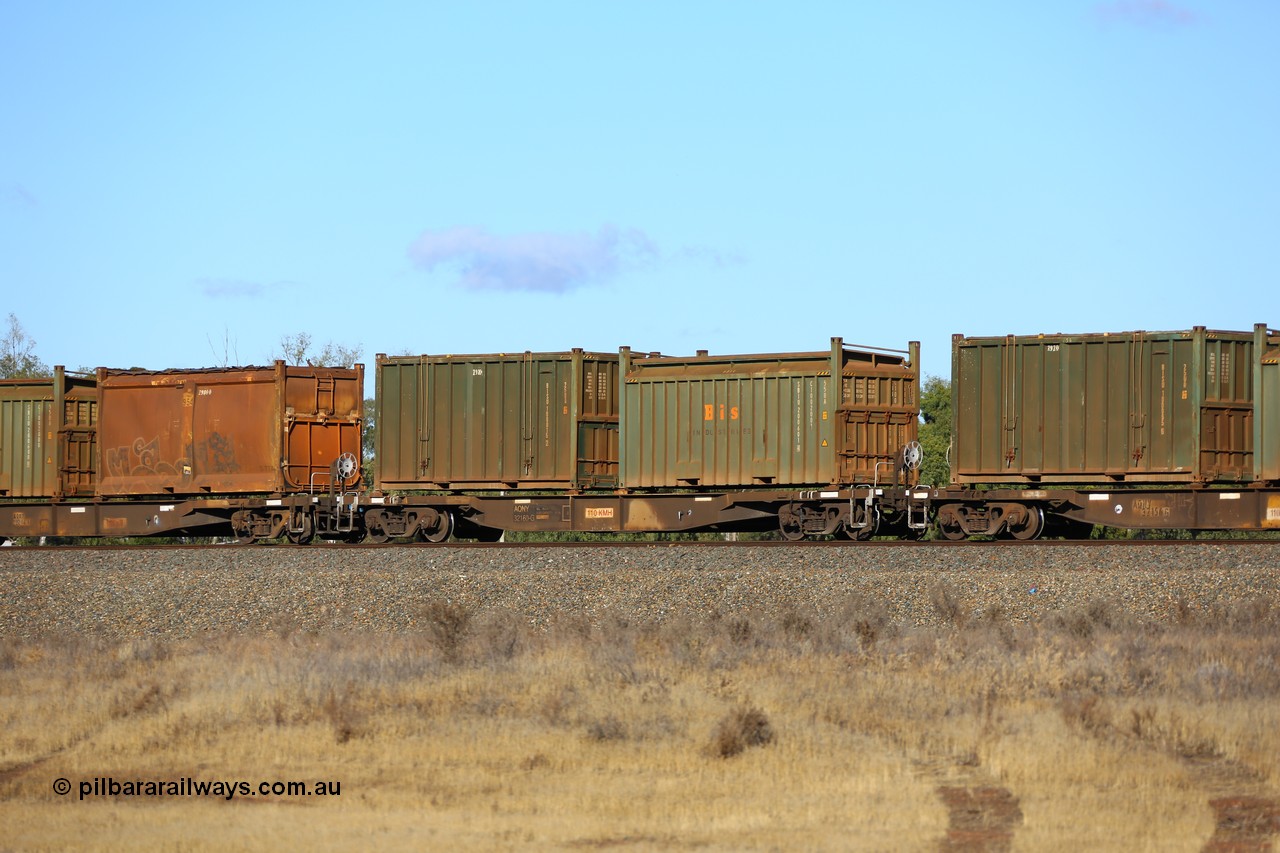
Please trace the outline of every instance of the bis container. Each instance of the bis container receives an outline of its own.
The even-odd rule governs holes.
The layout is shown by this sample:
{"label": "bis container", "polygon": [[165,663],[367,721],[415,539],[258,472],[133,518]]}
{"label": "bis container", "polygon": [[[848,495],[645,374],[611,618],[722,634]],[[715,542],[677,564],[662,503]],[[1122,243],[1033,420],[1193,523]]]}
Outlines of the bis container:
{"label": "bis container", "polygon": [[952,398],[954,425],[951,454],[952,480],[957,483],[1068,483],[1079,484],[1244,483],[1275,478],[1280,437],[1276,435],[1278,383],[1274,335],[1262,324],[1252,332],[1211,331],[1199,326],[1187,331],[1104,334],[952,338]]}
{"label": "bis container", "polygon": [[376,487],[384,489],[580,489],[616,486],[618,478],[618,412],[619,356],[573,350],[569,352],[471,355],[377,356],[377,388]]}
{"label": "bis container", "polygon": [[[105,496],[282,493],[330,489],[332,463],[345,452],[360,460],[363,410],[363,365],[347,368],[288,366],[280,360],[270,367],[151,371],[98,369],[100,403],[98,434],[101,458],[98,492]],[[353,486],[358,474],[341,486]]]}
{"label": "bis container", "polygon": [[59,365],[51,378],[0,380],[0,496],[19,498],[59,498],[94,495],[96,454],[95,437],[98,398],[95,378],[91,375],[70,373]]}
{"label": "bis container", "polygon": [[832,338],[829,351],[711,356],[704,352],[692,357],[653,356],[634,360],[623,350],[627,364],[621,418],[623,437],[623,485],[630,489],[824,486],[885,483],[895,477],[903,447],[917,439],[919,404],[919,344],[913,341],[908,352],[845,347],[841,338]]}

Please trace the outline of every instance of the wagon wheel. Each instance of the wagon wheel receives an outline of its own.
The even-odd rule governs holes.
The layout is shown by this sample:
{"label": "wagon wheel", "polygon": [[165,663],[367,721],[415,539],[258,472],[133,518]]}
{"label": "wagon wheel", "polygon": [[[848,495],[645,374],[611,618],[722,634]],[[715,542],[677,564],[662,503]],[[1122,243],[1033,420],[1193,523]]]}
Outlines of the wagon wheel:
{"label": "wagon wheel", "polygon": [[314,522],[310,513],[301,513],[301,528],[298,532],[290,531],[286,531],[286,537],[291,544],[300,545],[305,545],[310,543],[315,535]]}
{"label": "wagon wheel", "polygon": [[232,521],[233,534],[238,544],[247,545],[252,544],[259,540],[253,529],[253,522],[251,514],[246,511],[239,511],[233,514]]}
{"label": "wagon wheel", "polygon": [[959,507],[952,505],[945,505],[938,508],[934,518],[935,526],[940,538],[949,541],[958,541],[966,539],[968,535],[963,522],[962,513]]}
{"label": "wagon wheel", "polygon": [[798,541],[804,538],[805,534],[803,528],[801,517],[788,506],[781,509],[778,514],[780,532],[783,539],[789,541]]}
{"label": "wagon wheel", "polygon": [[390,534],[386,531],[384,518],[380,512],[368,512],[365,516],[366,538],[367,541],[374,544],[385,544],[390,538]]}
{"label": "wagon wheel", "polygon": [[1044,516],[1043,509],[1039,507],[1025,507],[1025,520],[1023,524],[1016,526],[1011,524],[1007,527],[1012,539],[1024,541],[1037,539],[1044,528]]}
{"label": "wagon wheel", "polygon": [[453,531],[453,519],[450,513],[437,511],[435,520],[430,523],[421,523],[417,534],[423,541],[431,543],[438,543],[446,541]]}

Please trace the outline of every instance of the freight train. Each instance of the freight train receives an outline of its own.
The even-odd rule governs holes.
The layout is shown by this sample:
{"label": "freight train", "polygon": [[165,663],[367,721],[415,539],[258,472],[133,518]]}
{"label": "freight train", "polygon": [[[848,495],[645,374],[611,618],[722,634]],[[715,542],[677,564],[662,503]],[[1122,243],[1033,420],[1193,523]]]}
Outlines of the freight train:
{"label": "freight train", "polygon": [[676,356],[631,351],[377,357],[373,481],[362,478],[363,368],[274,366],[199,370],[69,372],[57,367],[52,379],[0,381],[0,537],[223,536],[249,542],[498,540],[506,531],[619,532],[775,531],[782,539],[920,537],[932,530],[938,538],[1084,536],[1096,525],[1135,529],[1280,530],[1280,334],[1259,324],[1251,332],[1191,331],[952,338],[950,482],[942,487],[919,484],[920,348],[914,341],[904,351],[847,345],[839,338],[815,352]]}

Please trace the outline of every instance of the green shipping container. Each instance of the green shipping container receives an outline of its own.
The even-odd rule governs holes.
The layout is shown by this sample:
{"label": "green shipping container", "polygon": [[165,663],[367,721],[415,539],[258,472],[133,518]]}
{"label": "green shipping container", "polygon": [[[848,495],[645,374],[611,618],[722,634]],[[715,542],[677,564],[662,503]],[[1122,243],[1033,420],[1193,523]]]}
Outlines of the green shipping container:
{"label": "green shipping container", "polygon": [[96,382],[92,376],[70,373],[58,365],[52,378],[0,380],[0,496],[18,498],[56,498],[93,495],[95,486],[97,401]]}
{"label": "green shipping container", "polygon": [[909,353],[845,347],[841,338],[832,338],[830,350],[820,352],[682,357],[656,356],[629,362],[625,380],[621,421],[623,434],[623,486],[629,489],[787,487],[888,483],[895,477],[904,446],[918,438],[919,344],[912,342]]}
{"label": "green shipping container", "polygon": [[[1256,454],[1255,458],[1257,479],[1271,483],[1280,483],[1280,332],[1270,332],[1265,325],[1255,326],[1255,350],[1261,354],[1256,367],[1255,383],[1256,389],[1254,430]],[[1269,520],[1280,523],[1280,508]]]}
{"label": "green shipping container", "polygon": [[377,356],[377,388],[376,487],[380,489],[581,489],[615,487],[618,479],[618,412],[619,356],[573,350],[569,352],[469,355]]}
{"label": "green shipping container", "polygon": [[1266,367],[1259,363],[1267,336],[1265,325],[1252,332],[1211,331],[1199,326],[1189,331],[967,338],[953,336],[952,369],[953,436],[951,453],[952,481],[958,483],[1055,483],[1088,484],[1245,483],[1259,479],[1258,464],[1266,459],[1257,449],[1276,439],[1262,436],[1263,418],[1255,417],[1255,403],[1263,398],[1255,387],[1263,382]]}

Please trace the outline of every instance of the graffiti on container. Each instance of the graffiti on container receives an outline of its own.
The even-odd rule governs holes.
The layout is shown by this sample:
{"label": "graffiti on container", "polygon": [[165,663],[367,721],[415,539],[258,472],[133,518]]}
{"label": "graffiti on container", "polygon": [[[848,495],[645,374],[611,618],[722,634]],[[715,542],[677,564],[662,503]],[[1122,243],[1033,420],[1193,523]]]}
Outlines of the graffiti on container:
{"label": "graffiti on container", "polygon": [[148,440],[139,436],[131,445],[103,449],[106,469],[110,476],[139,476],[163,474],[176,474],[187,465],[186,460],[178,460],[176,464],[167,462],[160,458],[160,441],[158,436]]}
{"label": "graffiti on container", "polygon": [[[180,458],[170,462],[162,458],[160,437],[148,439],[139,437],[130,445],[105,449],[105,464],[109,476],[190,475],[192,466],[188,459]],[[205,440],[196,444],[193,456],[205,461],[204,469],[211,473],[233,473],[239,470],[234,444],[230,437],[214,432]]]}
{"label": "graffiti on container", "polygon": [[206,458],[210,471],[220,473],[234,473],[240,471],[236,457],[234,443],[230,437],[214,432],[209,435],[207,440],[197,447],[197,457]]}

